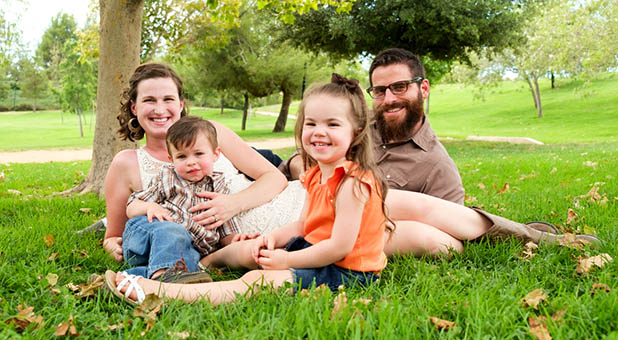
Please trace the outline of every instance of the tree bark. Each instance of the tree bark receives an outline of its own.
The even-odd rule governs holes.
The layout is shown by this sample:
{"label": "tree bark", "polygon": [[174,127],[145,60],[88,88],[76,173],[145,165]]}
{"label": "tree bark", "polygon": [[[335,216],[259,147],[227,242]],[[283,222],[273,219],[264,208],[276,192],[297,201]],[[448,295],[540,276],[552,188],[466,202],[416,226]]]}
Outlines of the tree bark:
{"label": "tree bark", "polygon": [[430,109],[430,93],[429,93],[426,100],[425,105],[425,114],[428,115],[429,115]]}
{"label": "tree bark", "polygon": [[292,101],[292,92],[284,89],[283,92],[283,98],[281,107],[279,115],[277,119],[274,127],[273,132],[284,132],[286,124],[290,105]]}
{"label": "tree bark", "polygon": [[138,143],[123,141],[117,136],[118,122],[116,118],[120,109],[121,94],[128,85],[128,81],[134,70],[139,65],[143,0],[99,0],[100,14],[99,60],[97,98],[97,111],[94,135],[92,160],[90,169],[85,179],[76,187],[69,192],[94,192],[103,198],[104,194],[103,183],[109,166],[115,154],[124,149],[137,147]]}
{"label": "tree bark", "polygon": [[530,88],[534,103],[535,108],[538,109],[538,105],[536,95],[533,84],[532,83],[529,76],[525,74],[525,78]]}
{"label": "tree bark", "polygon": [[224,113],[224,98],[222,94],[221,98],[220,111],[220,115],[223,115]]}
{"label": "tree bark", "polygon": [[540,90],[538,82],[538,77],[534,77],[534,83],[536,95],[536,99],[538,115],[539,118],[543,118],[542,107],[540,94]]}
{"label": "tree bark", "polygon": [[77,113],[79,124],[80,134],[80,138],[83,138],[84,135],[83,131],[82,116],[82,111],[81,109],[77,109]]}
{"label": "tree bark", "polygon": [[241,130],[244,131],[246,128],[246,123],[248,115],[249,105],[249,97],[248,93],[245,93],[244,96],[244,102],[243,113]]}

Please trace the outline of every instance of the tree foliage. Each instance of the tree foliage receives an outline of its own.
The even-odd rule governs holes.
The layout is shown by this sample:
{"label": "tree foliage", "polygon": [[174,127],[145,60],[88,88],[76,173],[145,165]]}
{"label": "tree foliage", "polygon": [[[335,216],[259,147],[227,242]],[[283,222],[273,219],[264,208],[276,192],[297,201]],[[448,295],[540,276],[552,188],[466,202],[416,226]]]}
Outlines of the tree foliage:
{"label": "tree foliage", "polygon": [[37,48],[36,53],[37,57],[45,68],[54,67],[58,67],[63,60],[62,55],[64,51],[64,46],[67,41],[72,41],[76,39],[75,33],[77,26],[74,16],[64,13],[59,13],[51,19],[50,25],[45,31]]}
{"label": "tree foliage", "polygon": [[526,11],[528,1],[494,0],[468,0],[462,1],[440,0],[411,1],[406,0],[361,0],[354,2],[349,13],[338,13],[335,8],[328,6],[306,14],[296,16],[296,21],[287,32],[287,38],[309,50],[318,50],[344,57],[352,57],[362,54],[376,54],[383,49],[391,47],[402,47],[437,61],[466,60],[469,52],[490,49],[500,50],[520,42],[522,17]]}
{"label": "tree foliage", "polygon": [[19,61],[18,68],[20,75],[19,87],[21,88],[21,94],[22,96],[33,100],[33,110],[37,111],[37,101],[46,94],[48,87],[48,81],[42,69],[30,58],[26,57]]}

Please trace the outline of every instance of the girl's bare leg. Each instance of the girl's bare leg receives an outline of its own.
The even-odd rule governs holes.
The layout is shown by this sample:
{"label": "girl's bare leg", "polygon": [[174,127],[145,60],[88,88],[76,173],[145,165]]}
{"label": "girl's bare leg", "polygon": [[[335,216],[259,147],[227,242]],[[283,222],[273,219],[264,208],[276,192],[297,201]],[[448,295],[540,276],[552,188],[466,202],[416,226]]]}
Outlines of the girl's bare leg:
{"label": "girl's bare leg", "polygon": [[446,233],[434,227],[419,222],[409,221],[395,221],[396,228],[393,234],[385,233],[386,238],[384,251],[387,256],[400,255],[411,255],[419,257],[425,255],[436,256],[444,254],[448,255],[450,251],[459,252],[463,252],[463,245],[461,241]]}
{"label": "girl's bare leg", "polygon": [[208,255],[200,260],[200,263],[206,267],[211,267],[213,268],[227,266],[234,268],[251,269],[258,269],[258,266],[255,262],[251,253],[252,245],[254,240],[245,240],[232,243]]}
{"label": "girl's bare leg", "polygon": [[473,240],[486,233],[492,223],[481,215],[469,208],[455,203],[419,193],[409,191],[393,190],[388,191],[386,199],[386,205],[389,217],[395,221],[414,221],[422,223],[428,226],[434,227],[458,240]]}
{"label": "girl's bare leg", "polygon": [[[192,302],[204,298],[214,305],[234,301],[237,294],[252,293],[254,289],[271,286],[275,288],[281,287],[286,282],[293,283],[293,277],[291,271],[287,270],[254,270],[243,275],[240,279],[229,281],[223,281],[195,284],[185,284],[165,283],[143,278],[139,278],[138,283],[143,289],[145,294],[155,294],[160,297],[164,297],[183,300],[187,302]],[[116,273],[116,286],[125,278],[122,274]],[[136,294],[134,290],[128,298],[136,301]],[[119,292],[124,293],[128,285]]]}

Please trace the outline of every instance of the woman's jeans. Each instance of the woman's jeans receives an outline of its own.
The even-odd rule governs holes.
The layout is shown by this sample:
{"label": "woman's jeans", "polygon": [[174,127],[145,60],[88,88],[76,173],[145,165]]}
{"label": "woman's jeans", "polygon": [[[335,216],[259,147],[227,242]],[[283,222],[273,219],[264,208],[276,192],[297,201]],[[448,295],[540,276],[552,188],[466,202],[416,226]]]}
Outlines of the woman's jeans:
{"label": "woman's jeans", "polygon": [[127,273],[149,278],[158,270],[173,267],[179,260],[183,259],[189,271],[193,272],[198,270],[198,262],[201,256],[193,247],[190,233],[181,225],[176,223],[154,219],[150,224],[146,216],[138,216],[128,220],[122,237],[123,254],[125,262],[131,266]]}

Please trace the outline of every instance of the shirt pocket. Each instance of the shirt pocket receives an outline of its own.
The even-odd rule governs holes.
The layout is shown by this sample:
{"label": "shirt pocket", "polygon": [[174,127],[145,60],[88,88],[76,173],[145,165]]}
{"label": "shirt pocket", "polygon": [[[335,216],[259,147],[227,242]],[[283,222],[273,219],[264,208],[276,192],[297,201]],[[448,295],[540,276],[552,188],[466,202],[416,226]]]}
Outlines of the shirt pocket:
{"label": "shirt pocket", "polygon": [[404,190],[410,190],[408,187],[410,182],[409,177],[406,173],[399,171],[394,170],[390,169],[384,176],[390,188]]}

